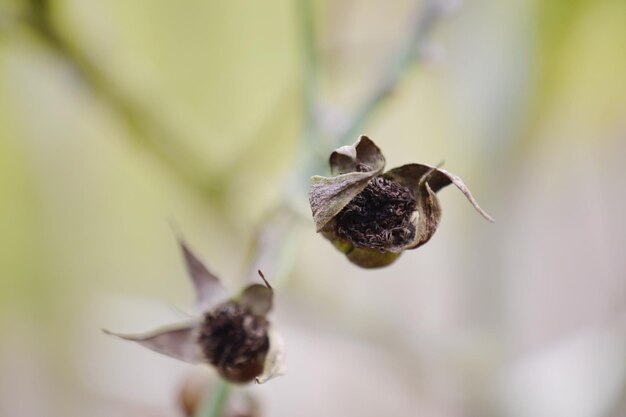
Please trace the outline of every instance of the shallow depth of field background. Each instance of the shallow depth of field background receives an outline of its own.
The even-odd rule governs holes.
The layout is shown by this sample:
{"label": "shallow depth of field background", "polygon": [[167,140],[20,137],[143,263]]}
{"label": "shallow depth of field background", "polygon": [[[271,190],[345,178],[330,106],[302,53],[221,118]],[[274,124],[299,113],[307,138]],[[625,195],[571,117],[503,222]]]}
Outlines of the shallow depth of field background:
{"label": "shallow depth of field background", "polygon": [[[420,50],[422,56],[363,130],[381,146],[390,168],[408,162],[439,163],[462,177],[497,223],[489,224],[451,187],[439,193],[445,216],[431,243],[405,254],[391,267],[373,271],[357,269],[316,232],[309,218],[305,189],[292,202],[301,216],[281,265],[266,268],[291,271],[281,283],[273,319],[287,341],[289,373],[264,385],[248,387],[264,416],[579,417],[622,417],[626,415],[626,89],[626,2],[617,0],[469,0],[463,3],[447,1],[448,10]],[[0,9],[0,415],[15,417],[58,416],[178,416],[177,397],[182,382],[198,369],[101,334],[101,328],[133,333],[186,318],[193,299],[170,223],[173,218],[197,252],[234,292],[240,287],[249,245],[259,224],[293,180],[294,167],[315,156],[296,153],[304,122],[301,27],[294,1],[52,1],[50,13],[70,52],[60,50],[29,18],[30,1],[1,0]],[[414,2],[330,0],[315,3],[322,122],[330,133],[349,118],[407,34]],[[77,69],[71,57],[80,56],[99,74],[88,79]],[[332,150],[321,137],[318,149],[326,154]]]}

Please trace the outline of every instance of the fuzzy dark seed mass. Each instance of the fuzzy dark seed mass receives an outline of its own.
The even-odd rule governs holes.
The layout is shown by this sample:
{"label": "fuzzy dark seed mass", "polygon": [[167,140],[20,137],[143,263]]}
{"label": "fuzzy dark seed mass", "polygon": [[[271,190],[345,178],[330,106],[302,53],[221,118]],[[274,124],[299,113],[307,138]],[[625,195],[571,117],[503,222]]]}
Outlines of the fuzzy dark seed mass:
{"label": "fuzzy dark seed mass", "polygon": [[269,342],[268,333],[269,323],[265,317],[255,315],[234,301],[228,301],[205,315],[199,342],[205,356],[210,363],[214,365],[222,376],[230,381],[243,383],[250,381],[262,373],[266,355],[269,349]]}
{"label": "fuzzy dark seed mass", "polygon": [[415,198],[409,189],[395,182],[383,177],[375,177],[368,183],[367,187],[350,202],[336,217],[337,235],[351,242],[354,247],[378,249],[383,251],[393,247],[399,247],[410,242],[415,237],[415,228],[410,219],[416,207]]}

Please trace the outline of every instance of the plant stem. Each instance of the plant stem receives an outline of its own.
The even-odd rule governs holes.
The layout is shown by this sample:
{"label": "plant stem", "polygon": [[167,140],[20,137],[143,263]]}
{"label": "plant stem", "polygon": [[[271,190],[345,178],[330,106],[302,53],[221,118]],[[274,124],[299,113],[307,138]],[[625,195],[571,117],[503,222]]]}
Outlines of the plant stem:
{"label": "plant stem", "polygon": [[301,47],[301,71],[303,82],[303,88],[304,92],[303,97],[304,116],[303,139],[310,144],[302,147],[312,147],[316,139],[318,127],[317,107],[319,103],[317,95],[318,89],[318,55],[316,51],[314,21],[313,10],[314,6],[312,0],[296,0],[296,5],[299,22],[298,22],[301,29],[300,37]]}
{"label": "plant stem", "polygon": [[390,96],[406,71],[420,56],[419,51],[419,46],[431,31],[441,14],[443,8],[440,0],[427,0],[418,8],[412,21],[410,34],[404,44],[399,48],[388,67],[384,71],[374,89],[354,114],[348,126],[337,138],[336,145],[343,145],[355,139],[366,122],[380,106],[386,98]]}
{"label": "plant stem", "polygon": [[223,415],[224,407],[230,391],[230,384],[220,378],[208,401],[204,401],[202,405],[194,417],[220,417]]}

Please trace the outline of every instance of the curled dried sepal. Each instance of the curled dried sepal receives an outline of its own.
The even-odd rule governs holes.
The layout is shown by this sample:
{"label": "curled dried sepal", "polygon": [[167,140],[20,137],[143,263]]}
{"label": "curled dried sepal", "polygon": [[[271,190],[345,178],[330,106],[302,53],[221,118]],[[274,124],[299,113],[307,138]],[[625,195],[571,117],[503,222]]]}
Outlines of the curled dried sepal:
{"label": "curled dried sepal", "polygon": [[331,170],[335,176],[331,177],[313,176],[310,194],[310,203],[317,231],[322,231],[330,220],[335,216],[364,189],[372,178],[382,173],[385,163],[385,159],[377,146],[367,136],[361,136],[354,145],[340,147],[332,153],[329,160],[331,166]]}
{"label": "curled dried sepal", "polygon": [[482,209],[466,185],[461,178],[441,168],[423,164],[411,163],[387,171],[384,176],[393,180],[416,191],[419,190],[420,184],[427,183],[433,192],[436,193],[448,185],[453,184],[461,191],[476,210],[483,217],[490,222],[494,222],[493,218]]}
{"label": "curled dried sepal", "polygon": [[459,177],[439,168],[423,164],[408,164],[383,173],[384,159],[378,148],[369,138],[362,136],[353,146],[342,147],[331,153],[330,162],[333,177],[313,177],[310,192],[310,203],[317,231],[326,237],[354,263],[365,268],[374,268],[388,265],[397,259],[404,250],[417,248],[430,240],[440,223],[441,209],[436,193],[449,184],[454,184],[465,196],[479,213],[489,221],[494,221],[478,204],[466,185]]}
{"label": "curled dried sepal", "polygon": [[255,379],[258,384],[262,384],[275,377],[281,376],[286,373],[285,354],[285,349],[284,342],[281,335],[270,326],[269,335],[269,350],[266,357],[264,367],[264,372]]}
{"label": "curled dried sepal", "polygon": [[340,147],[331,153],[329,160],[332,175],[335,176],[353,172],[374,172],[381,171],[384,167],[385,163],[385,159],[382,153],[372,140],[362,134],[357,140],[354,145]]}
{"label": "curled dried sepal", "polygon": [[255,315],[266,315],[271,309],[273,305],[273,290],[263,275],[261,271],[258,271],[265,285],[253,284],[246,287],[239,298],[239,303]]}
{"label": "curled dried sepal", "polygon": [[185,262],[186,269],[194,287],[196,298],[196,305],[199,311],[212,307],[227,296],[227,291],[222,285],[217,276],[210,272],[206,266],[200,261],[190,249],[179,234],[178,239]]}
{"label": "curled dried sepal", "polygon": [[204,356],[197,342],[200,334],[200,321],[191,322],[169,327],[165,327],[146,334],[121,334],[102,329],[105,333],[122,339],[135,342],[151,350],[189,363],[196,364],[205,361]]}

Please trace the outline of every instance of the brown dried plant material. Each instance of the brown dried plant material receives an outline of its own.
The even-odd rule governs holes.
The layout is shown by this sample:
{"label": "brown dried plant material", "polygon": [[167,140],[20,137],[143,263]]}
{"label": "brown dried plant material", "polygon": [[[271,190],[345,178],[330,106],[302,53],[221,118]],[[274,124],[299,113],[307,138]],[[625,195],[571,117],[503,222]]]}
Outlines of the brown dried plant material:
{"label": "brown dried plant material", "polygon": [[224,379],[236,383],[245,383],[254,380],[259,384],[284,373],[284,349],[282,341],[266,317],[273,305],[273,290],[260,272],[265,285],[255,284],[247,286],[239,296],[226,300],[227,292],[217,277],[210,272],[180,238],[180,245],[185,259],[187,270],[195,288],[197,305],[202,312],[202,317],[176,326],[158,329],[150,333],[137,335],[121,334],[105,331],[105,333],[127,340],[133,341],[153,351],[190,363],[210,363]]}
{"label": "brown dried plant material", "polygon": [[236,382],[246,382],[251,380],[262,373],[266,356],[269,349],[269,323],[264,316],[254,314],[236,301],[229,301],[206,313],[202,325],[199,342],[206,359],[218,369],[224,378]]}
{"label": "brown dried plant material", "polygon": [[427,242],[435,233],[441,218],[441,208],[436,192],[453,183],[466,197],[477,211],[486,219],[492,223],[492,218],[481,209],[467,187],[459,177],[439,168],[423,164],[407,164],[383,173],[385,160],[380,150],[371,139],[362,135],[354,145],[340,147],[333,152],[329,159],[332,177],[313,176],[310,191],[310,203],[317,230],[327,238],[354,263],[365,268],[383,267],[395,261],[404,250],[417,248]]}

